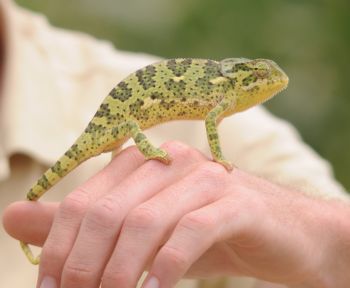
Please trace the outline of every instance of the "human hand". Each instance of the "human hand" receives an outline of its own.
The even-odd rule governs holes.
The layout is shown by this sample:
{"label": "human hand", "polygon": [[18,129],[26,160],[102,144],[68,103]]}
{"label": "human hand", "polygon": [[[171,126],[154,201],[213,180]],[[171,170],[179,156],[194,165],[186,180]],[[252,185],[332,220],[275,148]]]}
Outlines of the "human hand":
{"label": "human hand", "polygon": [[[348,287],[333,285],[327,286],[323,283],[335,283],[331,275],[338,275],[348,267],[350,253],[340,248],[350,244],[349,238],[338,236],[350,226],[343,219],[348,207],[336,202],[328,202],[309,198],[298,192],[289,190],[275,185],[237,169],[230,174],[221,166],[209,160],[196,150],[177,142],[164,145],[173,160],[172,165],[166,166],[156,161],[144,161],[143,157],[135,147],[126,149],[101,171],[66,197],[62,203],[20,202],[9,206],[4,214],[4,226],[13,237],[35,245],[43,246],[37,287],[48,288],[99,287],[102,278],[102,288],[117,287],[134,287],[145,268],[150,272],[145,282],[146,288],[172,287],[183,277],[204,278],[221,275],[243,275],[300,287]],[[342,251],[341,255],[332,256],[335,246]],[[39,286],[45,278],[45,284],[56,284],[52,286]],[[324,279],[324,270],[328,273]]]}

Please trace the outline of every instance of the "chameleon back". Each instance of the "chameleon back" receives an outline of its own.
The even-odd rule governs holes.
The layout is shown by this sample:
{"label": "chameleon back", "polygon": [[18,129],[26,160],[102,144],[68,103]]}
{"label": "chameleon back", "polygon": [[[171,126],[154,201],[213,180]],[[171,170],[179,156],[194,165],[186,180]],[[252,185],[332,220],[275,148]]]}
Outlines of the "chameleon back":
{"label": "chameleon back", "polygon": [[172,120],[185,119],[204,119],[207,114],[222,98],[225,92],[231,84],[230,81],[223,81],[218,83],[212,82],[212,79],[221,79],[223,78],[220,72],[220,64],[214,60],[194,59],[171,59],[146,66],[132,74],[117,85],[104,100],[91,123],[99,125],[109,129],[113,129],[117,125],[123,122],[127,119],[132,119],[138,122],[141,129],[144,129],[160,123]]}

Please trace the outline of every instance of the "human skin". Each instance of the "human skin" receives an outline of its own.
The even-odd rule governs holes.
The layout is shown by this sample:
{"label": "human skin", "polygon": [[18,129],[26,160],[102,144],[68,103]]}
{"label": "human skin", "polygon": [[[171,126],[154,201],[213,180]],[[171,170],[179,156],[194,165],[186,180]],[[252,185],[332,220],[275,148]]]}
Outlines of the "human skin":
{"label": "human skin", "polygon": [[146,161],[135,147],[126,148],[102,170],[67,196],[61,203],[29,202],[15,202],[4,211],[3,222],[6,231],[16,239],[43,247],[37,287],[42,283],[51,284],[56,281],[56,287],[69,288],[81,287],[98,288],[102,278],[102,288],[121,287],[135,287],[138,280],[144,270],[148,270],[149,274],[144,284],[148,288],[172,288],[182,277],[203,278],[218,276],[249,276],[294,287],[331,287],[344,288],[350,286],[350,276],[347,271],[350,261],[350,206],[343,202],[310,198],[299,192],[279,186],[235,168],[230,174],[220,165],[211,161],[198,151],[178,142],[170,142],[163,145],[173,160],[172,165],[166,166],[154,160]]}

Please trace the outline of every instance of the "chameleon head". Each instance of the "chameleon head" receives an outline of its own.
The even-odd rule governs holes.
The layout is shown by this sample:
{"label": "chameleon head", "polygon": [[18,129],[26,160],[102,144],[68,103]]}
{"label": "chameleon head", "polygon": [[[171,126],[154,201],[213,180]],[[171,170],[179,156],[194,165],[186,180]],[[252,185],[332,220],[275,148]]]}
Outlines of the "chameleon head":
{"label": "chameleon head", "polygon": [[225,59],[220,62],[221,68],[221,72],[223,76],[230,79],[234,88],[236,101],[235,108],[236,112],[245,110],[251,107],[266,101],[282,90],[286,88],[289,80],[287,75],[283,71],[273,60],[261,59],[250,60],[245,58],[228,58],[230,59]]}

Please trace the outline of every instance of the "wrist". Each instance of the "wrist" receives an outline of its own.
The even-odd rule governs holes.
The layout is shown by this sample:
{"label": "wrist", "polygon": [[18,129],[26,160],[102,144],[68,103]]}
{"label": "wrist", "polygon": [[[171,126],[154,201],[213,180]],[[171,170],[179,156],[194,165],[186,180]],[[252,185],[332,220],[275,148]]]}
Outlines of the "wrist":
{"label": "wrist", "polygon": [[339,201],[331,200],[327,201],[323,200],[316,200],[315,205],[311,205],[310,211],[308,214],[308,219],[312,224],[311,232],[314,245],[318,249],[313,249],[315,254],[312,260],[312,267],[309,272],[308,277],[298,286],[289,286],[293,288],[335,288],[350,287],[350,276],[347,270],[350,265],[350,205]]}

